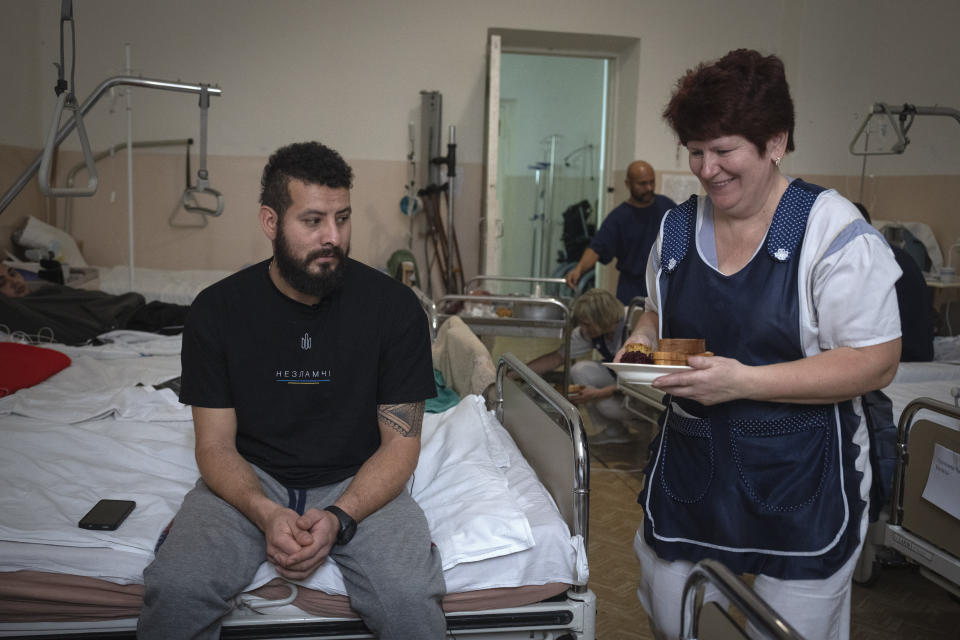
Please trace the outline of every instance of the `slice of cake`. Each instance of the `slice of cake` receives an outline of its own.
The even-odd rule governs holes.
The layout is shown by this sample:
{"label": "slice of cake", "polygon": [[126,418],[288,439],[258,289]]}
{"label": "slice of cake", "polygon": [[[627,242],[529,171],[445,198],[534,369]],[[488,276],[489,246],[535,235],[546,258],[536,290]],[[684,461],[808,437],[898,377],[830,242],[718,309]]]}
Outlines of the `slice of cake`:
{"label": "slice of cake", "polygon": [[625,352],[621,359],[621,363],[646,364],[653,364],[653,352],[651,348],[645,345],[638,343],[630,343],[625,346]]}

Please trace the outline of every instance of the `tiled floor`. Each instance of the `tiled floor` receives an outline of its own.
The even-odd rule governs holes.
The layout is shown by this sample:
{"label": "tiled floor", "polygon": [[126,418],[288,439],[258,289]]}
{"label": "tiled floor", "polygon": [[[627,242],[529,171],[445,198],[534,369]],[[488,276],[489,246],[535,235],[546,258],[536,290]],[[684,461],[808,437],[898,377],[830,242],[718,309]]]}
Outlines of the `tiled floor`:
{"label": "tiled floor", "polygon": [[[591,446],[590,539],[589,543],[590,587],[597,595],[597,639],[602,640],[652,639],[645,614],[636,597],[639,569],[632,547],[634,535],[642,519],[642,512],[636,500],[642,481],[642,470],[651,433],[634,432],[630,443]],[[943,590],[920,575],[916,567],[886,568],[872,587],[852,586],[851,639],[858,640],[928,639],[933,640],[960,640],[960,603]],[[556,347],[557,341],[509,339],[498,338],[491,350],[495,358],[505,351],[511,351],[525,361]],[[586,417],[588,434],[592,429]]]}

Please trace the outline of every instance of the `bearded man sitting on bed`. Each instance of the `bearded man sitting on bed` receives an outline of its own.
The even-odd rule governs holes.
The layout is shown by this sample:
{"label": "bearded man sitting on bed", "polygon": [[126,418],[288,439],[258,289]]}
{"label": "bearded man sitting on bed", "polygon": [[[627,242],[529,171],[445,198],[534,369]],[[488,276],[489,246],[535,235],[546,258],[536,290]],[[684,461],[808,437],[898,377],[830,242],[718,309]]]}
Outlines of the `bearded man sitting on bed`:
{"label": "bearded man sitting on bed", "polygon": [[197,462],[202,477],[186,498],[152,564],[145,571],[144,607],[137,631],[141,638],[218,638],[221,618],[232,609],[232,599],[250,582],[262,562],[271,561],[280,575],[292,580],[308,578],[329,556],[341,569],[352,607],[378,638],[443,638],[447,627],[440,602],[445,590],[439,553],[431,543],[425,515],[404,488],[418,462],[425,399],[435,395],[428,325],[413,291],[392,278],[350,258],[352,170],[338,153],[314,141],[285,146],[272,155],[263,173],[259,218],[264,232],[273,243],[274,257],[236,273],[203,291],[194,301],[183,338],[181,401],[193,406]]}
{"label": "bearded man sitting on bed", "polygon": [[182,331],[189,307],[157,301],[147,303],[144,297],[136,292],[114,295],[100,291],[76,289],[65,285],[44,282],[37,288],[29,287],[20,272],[7,265],[0,265],[0,323],[11,332],[22,332],[30,336],[44,335],[59,343],[70,345],[80,345],[90,343],[103,333],[119,329],[127,329],[172,335]]}

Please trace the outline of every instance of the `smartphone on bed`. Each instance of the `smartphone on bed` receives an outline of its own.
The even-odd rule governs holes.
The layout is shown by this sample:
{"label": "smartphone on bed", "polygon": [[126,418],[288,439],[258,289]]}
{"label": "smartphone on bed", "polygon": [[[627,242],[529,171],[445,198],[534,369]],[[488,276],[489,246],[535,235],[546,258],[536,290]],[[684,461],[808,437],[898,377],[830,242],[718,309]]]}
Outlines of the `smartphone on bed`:
{"label": "smartphone on bed", "polygon": [[79,521],[79,527],[84,529],[112,531],[117,529],[136,506],[135,501],[125,500],[102,499]]}

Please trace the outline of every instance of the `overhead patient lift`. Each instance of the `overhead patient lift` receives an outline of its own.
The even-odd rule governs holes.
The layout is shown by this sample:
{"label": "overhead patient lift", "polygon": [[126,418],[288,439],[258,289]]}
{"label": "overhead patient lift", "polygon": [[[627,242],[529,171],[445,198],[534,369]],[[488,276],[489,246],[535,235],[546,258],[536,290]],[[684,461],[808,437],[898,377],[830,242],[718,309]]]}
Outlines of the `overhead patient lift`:
{"label": "overhead patient lift", "polygon": [[[867,156],[882,155],[892,155],[903,154],[910,141],[907,134],[917,115],[948,116],[954,118],[960,125],[960,111],[952,108],[935,106],[929,107],[917,106],[906,103],[900,106],[878,102],[873,104],[850,143],[849,150],[852,155],[863,157],[860,184],[860,191],[859,200],[863,201],[863,193]],[[896,137],[896,141],[887,149],[869,151],[870,132],[866,129],[872,117],[881,115],[885,116],[891,129]],[[865,134],[862,152],[857,150],[859,139]],[[895,120],[894,115],[899,116]]]}
{"label": "overhead patient lift", "polygon": [[[209,106],[209,97],[211,89],[209,85],[201,84],[199,105],[201,112],[199,168],[197,174],[197,182],[195,186],[188,185],[182,196],[182,205],[187,212],[203,214],[201,226],[206,226],[208,216],[221,216],[224,206],[224,199],[220,192],[210,187],[206,165],[207,147],[207,113]],[[212,208],[203,206],[198,202],[198,197],[203,195],[215,197],[215,204]],[[187,161],[187,178],[189,182],[189,150],[188,148]],[[198,226],[196,225],[175,225],[171,216],[170,222],[172,226]]]}
{"label": "overhead patient lift", "polygon": [[[209,104],[209,96],[221,96],[221,88],[204,84],[192,84],[124,75],[107,78],[79,105],[76,100],[71,72],[71,83],[67,83],[64,76],[63,48],[63,22],[70,22],[72,32],[72,0],[62,0],[60,29],[61,41],[61,61],[58,67],[58,81],[55,89],[58,96],[54,117],[43,150],[4,194],[0,201],[0,215],[4,211],[34,176],[40,174],[38,179],[42,194],[52,196],[89,196],[95,192],[97,187],[97,177],[95,161],[82,119],[107,91],[116,86],[131,86],[170,91],[200,94],[201,105],[201,164],[196,187],[188,188],[183,197],[185,207],[191,206],[193,211],[217,216],[222,211],[223,201],[220,193],[208,187],[205,162],[206,109]],[[89,175],[87,187],[51,187],[50,180],[53,152],[75,128],[77,130],[85,165]],[[208,194],[217,197],[217,204],[214,209],[201,207],[193,200],[188,203],[189,197],[198,194]],[[73,113],[61,127],[60,122],[64,109]]]}
{"label": "overhead patient lift", "polygon": [[[906,135],[912,125],[915,116],[920,115],[952,116],[960,125],[960,111],[947,107],[920,107],[906,103],[900,106],[879,102],[872,106],[850,144],[849,149],[852,155],[862,156],[902,154],[911,140]],[[897,139],[889,150],[870,151],[865,147],[863,151],[857,151],[857,143],[872,118],[880,115],[886,116]],[[894,120],[894,115],[898,115],[898,119]]]}

